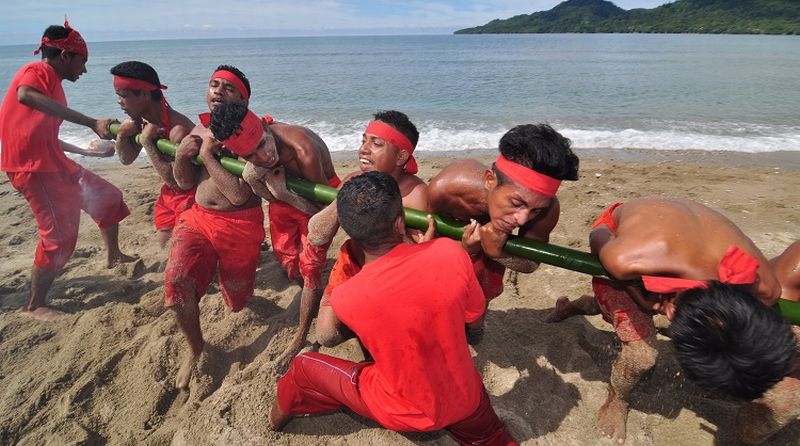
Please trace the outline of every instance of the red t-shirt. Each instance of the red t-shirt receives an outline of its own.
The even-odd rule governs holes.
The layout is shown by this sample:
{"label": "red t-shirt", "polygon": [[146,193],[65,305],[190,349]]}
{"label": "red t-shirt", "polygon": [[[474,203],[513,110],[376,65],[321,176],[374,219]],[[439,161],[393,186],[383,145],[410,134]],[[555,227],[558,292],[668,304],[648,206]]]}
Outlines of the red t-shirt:
{"label": "red t-shirt", "polygon": [[19,102],[17,98],[17,89],[22,86],[31,87],[66,107],[67,102],[60,78],[53,67],[42,61],[28,64],[21,68],[13,78],[0,108],[0,170],[7,172],[57,172],[62,171],[77,172],[79,168],[75,162],[67,158],[58,141],[59,128],[62,122],[60,118],[44,113]]}
{"label": "red t-shirt", "polygon": [[360,272],[333,290],[331,304],[337,317],[355,333],[374,358],[374,364],[364,368],[359,377],[358,387],[365,403],[378,422],[387,428],[398,431],[427,431],[440,429],[472,414],[479,404],[483,384],[472,359],[465,336],[465,323],[476,321],[485,311],[485,299],[474,273],[469,257],[457,242],[443,237],[417,245],[400,244],[382,257],[364,266]]}

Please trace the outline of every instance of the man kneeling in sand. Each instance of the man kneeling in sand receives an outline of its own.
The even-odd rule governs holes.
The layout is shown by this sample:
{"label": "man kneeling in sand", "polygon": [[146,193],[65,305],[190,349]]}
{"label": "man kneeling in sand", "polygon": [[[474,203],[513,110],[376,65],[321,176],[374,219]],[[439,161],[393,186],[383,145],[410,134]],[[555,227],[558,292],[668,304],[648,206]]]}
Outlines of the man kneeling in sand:
{"label": "man kneeling in sand", "polygon": [[[566,297],[560,298],[548,321],[555,322],[577,314],[600,314],[613,325],[622,343],[621,351],[612,366],[608,399],[598,412],[597,424],[600,431],[620,444],[625,441],[629,394],[643,374],[654,366],[657,356],[655,345],[656,330],[651,316],[657,311],[671,319],[670,333],[678,360],[688,377],[704,387],[723,391],[734,396],[751,399],[758,397],[791,372],[795,338],[789,326],[773,308],[780,294],[780,286],[767,261],[751,240],[723,215],[697,203],[682,199],[644,198],[613,205],[594,222],[589,246],[615,281],[595,277],[592,282],[594,293],[569,302]],[[644,286],[621,282],[639,279]]]}
{"label": "man kneeling in sand", "polygon": [[364,250],[365,264],[361,271],[332,291],[331,306],[320,309],[317,324],[329,326],[340,342],[355,334],[373,355],[375,361],[357,363],[313,352],[299,354],[292,362],[288,371],[277,383],[277,396],[269,416],[271,427],[279,431],[296,415],[329,412],[345,407],[390,429],[398,431],[431,431],[443,428],[461,444],[511,445],[515,443],[495,413],[471,357],[464,333],[464,325],[480,319],[485,307],[483,295],[473,272],[469,258],[457,242],[444,238],[414,245],[404,243],[405,226],[399,187],[390,175],[378,172],[367,172],[346,182],[338,194],[337,211],[341,227]]}
{"label": "man kneeling in sand", "polygon": [[[239,102],[220,104],[211,113],[209,126],[212,134],[201,138],[194,134],[187,136],[178,148],[174,163],[174,179],[184,191],[197,187],[195,204],[181,215],[173,233],[173,241],[165,273],[165,305],[174,309],[178,324],[186,337],[190,351],[177,376],[176,388],[187,389],[194,367],[205,346],[200,325],[199,301],[218,270],[223,297],[227,306],[234,312],[242,310],[252,294],[256,270],[260,256],[260,246],[265,237],[261,199],[255,195],[248,184],[223,168],[218,159],[219,155],[238,157],[246,161],[261,162],[267,157],[265,147],[268,143],[264,121],[251,112]],[[195,166],[192,161],[199,154],[203,167]]]}
{"label": "man kneeling in sand", "polygon": [[[570,147],[571,142],[546,124],[534,125],[528,124],[512,128],[501,139],[499,145],[500,155],[490,168],[472,159],[454,161],[431,180],[428,191],[432,212],[471,223],[465,227],[461,243],[472,259],[473,265],[487,302],[503,292],[503,277],[506,267],[519,272],[529,273],[537,270],[538,262],[507,255],[502,249],[512,232],[519,227],[518,236],[546,242],[559,219],[560,205],[556,193],[562,180],[577,180],[579,160]],[[482,336],[483,328],[476,328],[468,334],[471,344],[478,344]]]}
{"label": "man kneeling in sand", "polygon": [[[760,444],[791,422],[800,419],[800,326],[793,326],[797,343],[797,353],[793,372],[764,393],[762,397],[743,406],[737,415],[736,424],[736,438],[742,444],[753,445]],[[789,301],[800,302],[800,241],[796,241],[791,245],[780,255],[769,262],[781,286],[782,292],[781,297]]]}

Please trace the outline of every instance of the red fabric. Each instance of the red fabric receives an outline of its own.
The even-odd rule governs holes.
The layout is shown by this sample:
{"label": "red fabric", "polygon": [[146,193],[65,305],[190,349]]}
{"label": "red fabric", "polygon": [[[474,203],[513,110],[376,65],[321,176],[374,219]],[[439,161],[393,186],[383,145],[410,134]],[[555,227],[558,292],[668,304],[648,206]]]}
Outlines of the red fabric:
{"label": "red fabric", "polygon": [[29,203],[37,224],[40,239],[35,252],[34,265],[39,268],[53,270],[62,268],[72,254],[77,240],[81,210],[87,212],[101,230],[117,224],[131,213],[123,201],[121,191],[110,183],[90,171],[79,167],[78,173],[56,172],[51,173],[31,172],[11,172],[7,174],[13,187],[21,193]]}
{"label": "red fabric", "polygon": [[403,151],[409,153],[409,158],[403,169],[405,173],[416,174],[418,170],[417,164],[413,154],[415,147],[411,141],[404,134],[388,124],[381,121],[371,121],[365,131],[365,134],[371,134],[383,139]]}
{"label": "red fabric", "polygon": [[[268,215],[270,230],[270,237],[274,255],[287,273],[289,280],[293,280],[300,277],[304,279],[304,287],[318,289],[322,287],[321,273],[327,259],[327,252],[331,242],[321,246],[313,246],[307,241],[308,229],[308,222],[311,216],[302,212],[290,205],[279,201],[271,201],[268,206]],[[336,187],[341,183],[337,175],[328,179],[328,184],[332,187]]]}
{"label": "red fabric", "polygon": [[154,207],[154,220],[155,228],[160,231],[167,230],[171,230],[175,225],[181,213],[191,208],[195,202],[195,197],[196,187],[189,190],[174,189],[166,184],[163,184],[159,195]]}
{"label": "red fabric", "polygon": [[165,306],[170,307],[183,300],[193,298],[199,301],[206,291],[219,266],[219,279],[225,304],[234,312],[242,310],[252,294],[256,270],[260,255],[260,246],[265,237],[263,225],[263,211],[260,206],[225,212],[206,209],[195,203],[190,209],[181,214],[172,236],[173,241],[165,274]]}
{"label": "red fabric", "polygon": [[79,173],[80,167],[66,156],[58,141],[59,128],[62,122],[60,118],[44,113],[20,103],[17,98],[17,91],[20,87],[25,86],[35,89],[60,104],[66,106],[67,102],[61,83],[61,79],[53,68],[45,62],[35,62],[24,66],[16,73],[9,86],[0,109],[0,166],[0,170],[7,172],[54,172],[65,171],[71,173]]}
{"label": "red fabric", "polygon": [[483,255],[481,255],[472,260],[475,273],[479,283],[487,301],[491,300],[502,294],[504,287],[504,275],[506,268],[501,264],[494,260]]}
{"label": "red fabric", "polygon": [[70,52],[80,54],[87,58],[88,58],[88,48],[86,43],[78,31],[72,29],[65,16],[64,27],[71,30],[71,31],[65,38],[52,40],[49,37],[43,36],[39,47],[32,53],[35,55],[39,53],[43,47],[49,47],[56,48]]}
{"label": "red fabric", "polygon": [[[726,251],[718,265],[718,280],[723,283],[738,285],[752,284],[758,279],[757,270],[759,266],[759,261],[735,245],[731,245]],[[669,277],[647,276],[641,276],[645,289],[652,292],[665,294],[674,293],[696,288],[707,288],[708,282],[704,280],[694,280]]]}
{"label": "red fabric", "polygon": [[621,283],[598,277],[593,277],[592,282],[593,290],[604,319],[612,324],[620,339],[625,342],[629,342],[641,340],[655,336],[656,331],[651,315],[645,313],[625,291]]}
{"label": "red fabric", "polygon": [[341,247],[336,261],[330,272],[327,285],[322,298],[329,304],[329,299],[334,289],[362,270],[362,266],[358,259],[364,255],[359,256],[360,249],[352,239],[348,239]]}
{"label": "red fabric", "polygon": [[593,229],[603,224],[609,227],[612,234],[616,235],[618,229],[613,216],[613,213],[615,209],[623,204],[622,202],[617,202],[609,207],[601,214],[597,218],[593,223],[592,226]]}
{"label": "red fabric", "polygon": [[243,81],[235,74],[229,71],[225,70],[219,70],[213,73],[209,81],[218,78],[223,79],[229,82],[238,90],[245,101],[249,100],[249,94],[245,85]]}
{"label": "red fabric", "polygon": [[239,125],[241,127],[226,139],[222,141],[226,148],[240,156],[245,156],[251,153],[255,150],[257,145],[264,135],[264,130],[261,118],[249,110]]}
{"label": "red fabric", "polygon": [[458,243],[450,239],[440,238],[429,242],[415,245],[400,244],[378,259],[364,266],[359,273],[334,289],[330,302],[337,317],[353,331],[375,360],[374,365],[366,367],[361,372],[358,385],[364,402],[377,421],[387,428],[400,431],[426,431],[438,429],[469,417],[479,405],[483,386],[470,354],[464,328],[466,323],[473,322],[484,314],[485,299],[475,276],[468,256]]}
{"label": "red fabric", "polygon": [[530,190],[547,197],[555,197],[562,180],[556,179],[507,159],[501,153],[495,161],[495,167],[517,183]]}
{"label": "red fabric", "polygon": [[[291,415],[314,414],[329,412],[346,407],[366,418],[375,419],[362,397],[359,382],[361,371],[367,367],[371,367],[372,363],[357,363],[318,353],[302,353],[294,359],[285,375],[277,381],[277,400],[282,411]],[[492,408],[490,399],[484,388],[481,388],[481,395],[477,409],[465,418],[445,427],[452,438],[462,445],[510,446],[516,444]]]}

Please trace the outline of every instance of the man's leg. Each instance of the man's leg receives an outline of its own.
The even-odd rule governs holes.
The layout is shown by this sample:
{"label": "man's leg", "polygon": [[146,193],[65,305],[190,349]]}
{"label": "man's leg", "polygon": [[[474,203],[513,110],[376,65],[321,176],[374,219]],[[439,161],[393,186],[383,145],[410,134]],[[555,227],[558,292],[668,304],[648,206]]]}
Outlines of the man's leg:
{"label": "man's leg", "polygon": [[52,270],[44,269],[33,266],[31,274],[31,289],[29,302],[28,306],[24,309],[23,314],[44,321],[51,321],[57,319],[67,314],[49,307],[45,305],[45,300],[48,292],[55,278],[58,274],[60,270]]}
{"label": "man's leg", "polygon": [[176,304],[172,307],[175,312],[176,320],[187,341],[189,348],[188,353],[176,376],[176,388],[181,389],[187,389],[193,373],[194,368],[199,359],[204,347],[204,342],[200,325],[200,316],[199,303],[193,298]]}
{"label": "man's leg", "polygon": [[571,302],[567,296],[562,296],[557,299],[553,312],[546,318],[546,322],[559,322],[575,315],[595,315],[600,314],[600,309],[594,295],[583,295],[577,299]]}
{"label": "man's leg", "polygon": [[138,257],[130,256],[123,253],[121,251],[118,240],[118,233],[119,225],[115,224],[105,228],[101,228],[101,231],[107,252],[107,268],[113,268],[119,264],[132,262],[138,260]]}
{"label": "man's leg", "polygon": [[736,439],[740,444],[749,445],[756,445],[765,441],[789,423],[800,418],[800,373],[797,377],[786,377],[766,392],[762,397],[743,406],[739,411],[736,418]]}
{"label": "man's leg", "polygon": [[268,214],[270,229],[270,238],[274,255],[278,261],[286,271],[289,281],[301,279],[299,260],[302,248],[300,240],[300,232],[298,228],[301,223],[297,220],[298,215],[304,215],[292,207],[284,203],[277,201],[271,201],[268,206]]}
{"label": "man's leg", "polygon": [[655,336],[648,339],[628,342],[623,341],[622,350],[612,365],[609,394],[606,401],[600,409],[597,416],[597,425],[602,434],[620,444],[625,443],[626,433],[626,425],[628,410],[628,399],[632,389],[640,379],[642,375],[654,366],[657,356],[657,351],[654,345]]}
{"label": "man's leg", "polygon": [[489,397],[483,387],[480,404],[473,414],[472,414],[465,419],[446,427],[446,429],[452,438],[461,445],[476,446],[514,446],[518,443],[511,437],[504,424],[497,416],[491,404]]}

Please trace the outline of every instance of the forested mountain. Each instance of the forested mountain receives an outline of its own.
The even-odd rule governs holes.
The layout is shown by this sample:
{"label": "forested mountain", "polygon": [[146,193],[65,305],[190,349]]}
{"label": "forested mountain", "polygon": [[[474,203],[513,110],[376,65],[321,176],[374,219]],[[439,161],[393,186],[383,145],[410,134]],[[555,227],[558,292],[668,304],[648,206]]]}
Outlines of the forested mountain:
{"label": "forested mountain", "polygon": [[800,0],[680,0],[651,9],[639,9],[625,10],[608,1],[602,0],[568,0],[547,11],[515,16],[504,20],[496,19],[482,26],[457,30],[455,34],[508,33],[718,33],[741,34],[800,34]]}

